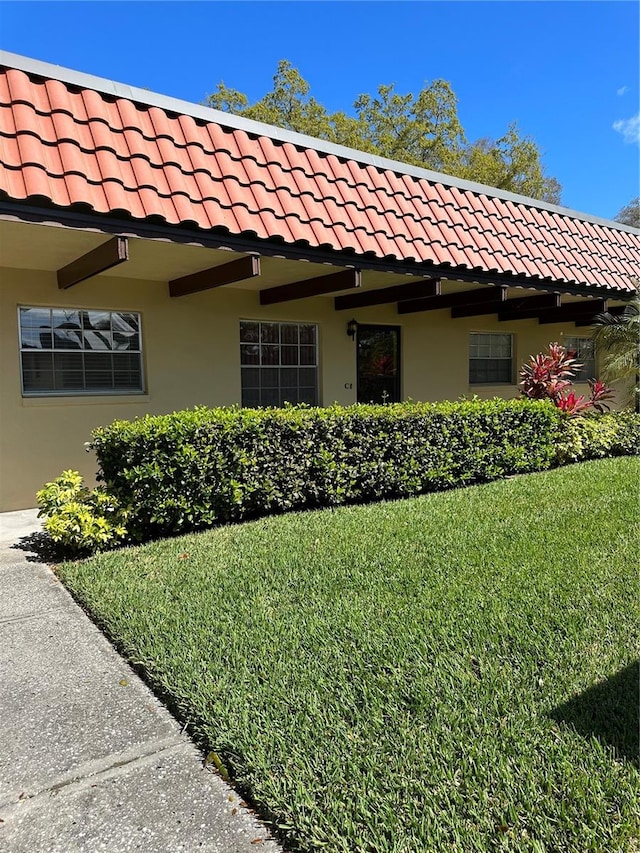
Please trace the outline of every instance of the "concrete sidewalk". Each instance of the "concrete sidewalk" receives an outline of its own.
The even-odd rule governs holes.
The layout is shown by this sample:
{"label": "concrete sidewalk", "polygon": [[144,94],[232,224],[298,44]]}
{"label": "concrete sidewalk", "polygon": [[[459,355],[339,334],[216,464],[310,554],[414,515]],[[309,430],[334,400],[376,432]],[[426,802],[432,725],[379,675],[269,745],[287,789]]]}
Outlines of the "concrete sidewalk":
{"label": "concrete sidewalk", "polygon": [[143,851],[214,851],[218,853],[279,852],[264,826],[240,804],[240,797],[217,776],[203,768],[202,756],[162,704],[157,700],[72,599],[48,567],[35,561],[34,555],[12,546],[40,527],[34,511],[0,514],[0,725],[0,848],[7,853],[77,853]]}

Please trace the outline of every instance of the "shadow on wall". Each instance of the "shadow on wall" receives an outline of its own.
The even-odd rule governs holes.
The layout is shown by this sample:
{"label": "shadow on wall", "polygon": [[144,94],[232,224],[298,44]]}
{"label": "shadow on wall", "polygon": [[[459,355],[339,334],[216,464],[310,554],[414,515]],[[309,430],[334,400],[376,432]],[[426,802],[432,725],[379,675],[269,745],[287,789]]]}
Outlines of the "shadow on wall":
{"label": "shadow on wall", "polygon": [[639,701],[640,663],[635,662],[551,711],[550,716],[557,722],[570,725],[580,734],[586,737],[596,737],[602,743],[613,747],[618,756],[640,766],[640,705]]}

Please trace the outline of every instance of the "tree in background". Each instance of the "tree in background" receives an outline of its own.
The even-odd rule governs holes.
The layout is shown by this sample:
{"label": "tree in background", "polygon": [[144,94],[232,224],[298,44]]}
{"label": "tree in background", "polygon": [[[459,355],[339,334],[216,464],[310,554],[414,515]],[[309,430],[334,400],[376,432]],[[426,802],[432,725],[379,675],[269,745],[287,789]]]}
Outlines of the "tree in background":
{"label": "tree in background", "polygon": [[281,60],[274,78],[273,90],[251,105],[246,95],[219,83],[215,92],[206,99],[211,107],[395,160],[467,179],[556,204],[560,202],[560,185],[556,179],[546,175],[541,160],[541,152],[532,138],[521,135],[515,123],[498,139],[484,138],[468,143],[457,113],[457,99],[449,83],[443,80],[436,80],[424,87],[417,95],[396,93],[393,85],[379,85],[376,96],[361,93],[354,103],[355,117],[340,111],[331,113],[309,94],[310,85],[288,61]]}
{"label": "tree in background", "polygon": [[640,228],[640,196],[637,196],[629,202],[626,206],[622,208],[616,216],[615,220],[621,223],[638,228]]}
{"label": "tree in background", "polygon": [[341,112],[331,114],[309,94],[310,85],[287,60],[279,61],[272,91],[250,106],[246,95],[228,87],[222,81],[218,85],[216,91],[207,97],[207,105],[214,108],[339,144],[353,146],[360,144],[365,151],[373,152],[372,148],[362,140],[361,126],[358,120]]}
{"label": "tree in background", "polygon": [[480,139],[466,146],[462,153],[460,163],[456,165],[455,174],[469,180],[474,180],[501,189],[518,193],[555,204],[559,204],[561,199],[561,186],[557,180],[545,174],[539,150],[534,140],[529,137],[521,137],[514,122],[505,135],[496,140],[487,138]]}

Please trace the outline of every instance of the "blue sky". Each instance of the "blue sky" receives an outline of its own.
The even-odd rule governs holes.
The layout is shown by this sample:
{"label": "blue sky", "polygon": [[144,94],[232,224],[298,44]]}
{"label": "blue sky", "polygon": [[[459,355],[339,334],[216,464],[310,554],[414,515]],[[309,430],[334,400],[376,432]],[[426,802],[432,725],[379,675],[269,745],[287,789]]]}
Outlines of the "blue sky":
{"label": "blue sky", "polygon": [[590,0],[422,2],[203,2],[4,2],[0,2],[0,46],[11,51],[194,102],[201,102],[220,80],[256,99],[269,90],[278,60],[288,58],[311,84],[311,93],[330,110],[349,110],[360,92],[374,92],[379,84],[395,82],[398,92],[417,92],[426,82],[440,77],[450,81],[459,100],[459,114],[468,138],[501,135],[514,120],[523,132],[532,136],[544,153],[545,168],[562,183],[565,206],[609,218],[639,192],[639,5],[631,0]]}

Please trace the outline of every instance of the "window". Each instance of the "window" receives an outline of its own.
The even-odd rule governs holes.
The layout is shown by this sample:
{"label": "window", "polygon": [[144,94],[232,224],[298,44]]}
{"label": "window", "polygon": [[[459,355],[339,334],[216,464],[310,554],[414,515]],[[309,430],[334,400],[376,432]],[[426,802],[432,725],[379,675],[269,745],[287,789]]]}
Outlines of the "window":
{"label": "window", "polygon": [[586,382],[590,379],[595,378],[595,354],[594,345],[592,339],[588,337],[566,336],[563,341],[564,346],[568,352],[574,352],[577,359],[583,366],[575,375],[574,381],[579,382]]}
{"label": "window", "polygon": [[137,313],[36,307],[21,307],[19,311],[22,387],[24,396],[63,395],[90,395],[143,393],[143,386],[140,317]]}
{"label": "window", "polygon": [[512,362],[513,354],[512,335],[497,333],[472,333],[470,337],[469,360],[469,384],[513,384],[513,366]]}
{"label": "window", "polygon": [[247,407],[266,406],[282,406],[285,402],[318,405],[317,326],[313,324],[241,321],[240,326],[242,405]]}

